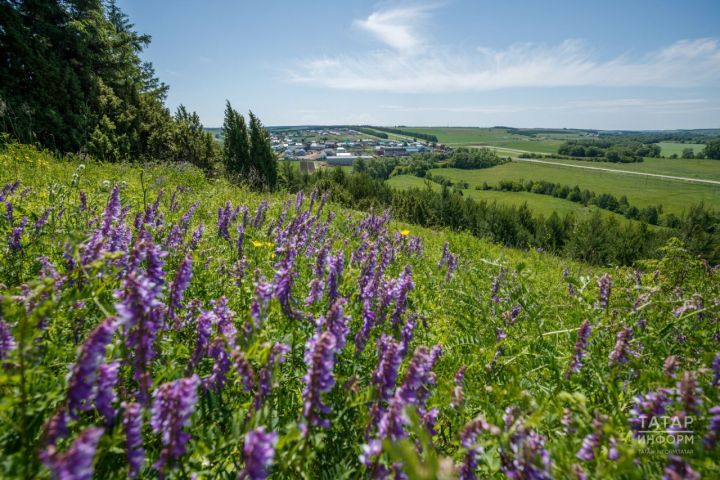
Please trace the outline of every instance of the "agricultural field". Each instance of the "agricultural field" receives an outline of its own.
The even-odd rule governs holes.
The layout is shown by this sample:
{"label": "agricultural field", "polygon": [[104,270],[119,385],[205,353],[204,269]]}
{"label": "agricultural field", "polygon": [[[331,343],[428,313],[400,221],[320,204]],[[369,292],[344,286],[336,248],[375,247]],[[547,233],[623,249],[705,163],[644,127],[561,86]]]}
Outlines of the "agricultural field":
{"label": "agricultural field", "polygon": [[[720,477],[717,452],[720,358],[715,356],[720,287],[717,270],[707,269],[676,243],[669,244],[661,261],[646,263],[639,270],[594,268],[538,252],[506,249],[462,233],[426,229],[394,221],[388,213],[352,211],[327,202],[321,192],[263,194],[244,190],[222,179],[207,179],[198,168],[106,163],[53,156],[13,144],[0,154],[0,238],[0,438],[0,478],[369,478],[401,473],[411,479],[494,478],[658,478],[668,470]],[[681,437],[646,419],[693,419],[692,432]],[[682,456],[670,456],[654,442],[682,442]]]}
{"label": "agricultural field", "polygon": [[717,205],[720,200],[720,186],[705,185],[647,177],[641,177],[633,175],[622,175],[609,172],[596,171],[519,161],[512,162],[491,168],[478,170],[444,169],[434,169],[429,172],[448,178],[454,182],[461,181],[468,182],[472,188],[487,182],[489,186],[495,185],[501,180],[521,181],[532,180],[542,180],[572,186],[578,185],[582,189],[586,189],[599,193],[609,193],[618,197],[627,196],[629,203],[640,208],[652,205],[663,205],[664,212],[680,214],[694,204],[702,202],[710,206]]}
{"label": "agricultural field", "polygon": [[665,157],[675,154],[679,157],[682,155],[684,149],[689,148],[693,149],[693,153],[698,153],[704,149],[705,145],[703,144],[690,143],[668,142],[660,142],[659,145],[661,148],[661,155]]}
{"label": "agricultural field", "polygon": [[[555,163],[611,169],[672,176],[705,180],[713,180],[720,181],[720,161],[709,159],[694,159],[644,158],[644,162],[630,163],[593,162],[550,158],[542,160]],[[498,155],[506,155],[506,152],[498,151]],[[592,175],[595,172],[589,171],[585,173]]]}
{"label": "agricultural field", "polygon": [[[586,217],[596,211],[607,217],[613,217],[622,223],[632,222],[623,216],[606,210],[600,209],[595,206],[586,206],[563,199],[529,192],[512,192],[489,190],[476,190],[473,185],[471,188],[462,190],[464,196],[479,201],[517,206],[525,204],[535,213],[548,217],[554,212],[561,216],[571,213],[578,218]],[[400,189],[417,188],[426,188],[426,180],[413,175],[399,175],[390,178],[387,183],[392,186]],[[434,182],[430,182],[431,188],[437,191],[441,190],[441,186]]]}
{"label": "agricultural field", "polygon": [[444,128],[440,127],[408,127],[408,129],[422,133],[436,135],[440,143],[445,143],[455,147],[464,146],[490,146],[521,150],[538,153],[556,153],[559,146],[569,138],[583,138],[576,134],[568,134],[568,138],[552,134],[535,136],[529,136],[513,133],[503,128],[448,127]]}

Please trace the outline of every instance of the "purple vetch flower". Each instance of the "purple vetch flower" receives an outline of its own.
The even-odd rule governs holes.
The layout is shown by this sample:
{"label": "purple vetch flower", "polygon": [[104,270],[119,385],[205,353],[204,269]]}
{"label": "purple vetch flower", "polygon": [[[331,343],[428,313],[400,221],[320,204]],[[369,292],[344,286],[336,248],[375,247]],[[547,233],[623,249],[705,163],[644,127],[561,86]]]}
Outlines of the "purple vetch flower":
{"label": "purple vetch flower", "polygon": [[412,315],[406,322],[401,331],[402,349],[402,353],[403,355],[408,351],[409,345],[412,340],[414,331],[417,325],[416,316]]}
{"label": "purple vetch flower", "polygon": [[217,226],[218,236],[226,240],[230,241],[230,236],[228,228],[231,220],[232,212],[232,206],[230,201],[228,200],[224,208],[222,207],[218,208],[217,222]]}
{"label": "purple vetch flower", "polygon": [[599,289],[599,303],[598,308],[606,311],[609,305],[609,300],[611,295],[612,283],[612,279],[609,274],[605,273],[597,280],[597,284]]}
{"label": "purple vetch flower", "polygon": [[119,218],[121,211],[121,207],[119,185],[115,184],[114,186],[106,207],[103,213],[101,232],[104,237],[108,236],[113,225]]}
{"label": "purple vetch flower", "polygon": [[227,381],[227,373],[229,372],[231,365],[230,357],[226,348],[226,341],[221,337],[216,337],[208,347],[208,356],[212,358],[214,362],[212,372],[210,376],[203,379],[203,385],[208,389],[216,392],[221,390]]}
{"label": "purple vetch flower", "polygon": [[168,316],[171,321],[175,321],[176,328],[180,327],[178,319],[176,315],[177,310],[182,307],[183,298],[185,292],[189,286],[192,275],[192,255],[190,254],[183,259],[178,268],[174,279],[170,285],[170,298],[168,308]]}
{"label": "purple vetch flower", "polygon": [[8,357],[10,353],[15,349],[17,345],[15,340],[12,334],[12,330],[11,326],[0,317],[0,360],[3,360]]}
{"label": "purple vetch flower", "polygon": [[614,461],[618,460],[619,456],[619,451],[617,445],[617,441],[615,437],[611,436],[609,440],[609,444],[607,456],[609,460]]}
{"label": "purple vetch flower", "polygon": [[273,346],[266,364],[260,370],[258,374],[257,387],[258,385],[257,392],[254,402],[255,409],[258,410],[262,408],[262,404],[264,400],[270,393],[272,385],[272,376],[273,370],[276,364],[284,362],[286,354],[290,351],[290,347],[281,343],[276,343]]}
{"label": "purple vetch flower", "polygon": [[22,238],[24,231],[25,224],[27,223],[27,217],[23,217],[23,221],[20,226],[13,228],[8,238],[8,246],[10,250],[18,252],[23,249]]}
{"label": "purple vetch flower", "polygon": [[97,445],[104,432],[104,428],[92,427],[87,427],[77,438],[66,452],[62,454],[56,453],[50,457],[46,457],[42,460],[45,465],[52,473],[54,478],[65,480],[91,480],[94,472],[93,463]]}
{"label": "purple vetch flower", "polygon": [[242,382],[244,391],[251,391],[255,384],[255,374],[253,369],[243,352],[234,349],[231,353],[232,362]]}
{"label": "purple vetch flower", "polygon": [[403,354],[401,345],[390,336],[383,333],[381,337],[378,341],[378,351],[379,361],[377,367],[373,373],[371,382],[376,386],[379,396],[379,400],[385,401],[391,398],[394,392],[399,368],[402,362]]}
{"label": "purple vetch flower", "polygon": [[444,265],[448,262],[450,254],[449,247],[449,243],[446,241],[443,246],[443,251],[440,259],[437,265],[438,269]]}
{"label": "purple vetch flower", "polygon": [[329,420],[321,418],[320,414],[329,413],[330,408],[322,402],[321,394],[331,390],[335,382],[332,373],[335,360],[336,338],[331,332],[326,331],[322,333],[316,333],[307,343],[304,357],[309,369],[303,379],[305,386],[303,393],[304,406],[303,415],[311,425],[316,425],[325,428],[330,428]]}
{"label": "purple vetch flower", "polygon": [[152,408],[151,423],[154,432],[161,435],[162,450],[155,466],[162,476],[165,466],[182,456],[186,450],[186,444],[191,438],[184,428],[189,425],[197,400],[197,388],[200,382],[196,374],[191,377],[181,379],[160,385],[153,394],[154,399]]}
{"label": "purple vetch flower", "polygon": [[367,342],[371,330],[375,323],[375,313],[373,310],[369,299],[365,298],[363,302],[362,318],[363,322],[361,327],[356,334],[355,341],[356,350],[359,352],[363,351]]}
{"label": "purple vetch flower", "polygon": [[39,453],[39,457],[42,463],[47,466],[51,465],[60,455],[57,449],[57,444],[58,440],[65,438],[69,435],[68,423],[68,414],[62,406],[45,424],[43,438],[43,448]]}
{"label": "purple vetch flower", "polygon": [[429,351],[426,346],[419,346],[415,351],[406,371],[402,385],[398,388],[396,395],[405,403],[423,406],[425,399],[429,393],[427,386],[435,383],[435,374],[431,371],[434,365],[436,358],[436,351],[433,347],[433,352]]}
{"label": "purple vetch flower", "polygon": [[336,350],[338,353],[342,351],[346,344],[346,338],[349,332],[348,322],[351,320],[344,312],[344,307],[347,303],[347,300],[343,298],[337,298],[331,305],[325,321],[327,331],[330,331],[336,337]]}
{"label": "purple vetch flower", "polygon": [[115,391],[115,387],[117,383],[120,366],[120,361],[114,361],[110,363],[101,365],[98,370],[97,393],[95,399],[95,405],[97,409],[104,417],[107,423],[112,423],[115,418],[117,413],[113,405],[117,398]]}
{"label": "purple vetch flower", "polygon": [[117,319],[113,317],[108,317],[95,328],[89,335],[81,348],[76,362],[71,369],[68,382],[68,404],[70,413],[74,418],[79,411],[88,410],[96,396],[97,371],[105,356],[106,347],[110,343],[118,324]]}
{"label": "purple vetch flower", "polygon": [[213,302],[213,311],[217,320],[217,327],[219,332],[233,349],[236,345],[237,330],[234,323],[235,313],[228,307],[228,299],[224,296]]}
{"label": "purple vetch flower", "polygon": [[684,461],[681,457],[674,455],[670,455],[668,458],[668,462],[665,468],[662,480],[700,480],[700,474],[693,470],[689,464]]}
{"label": "purple vetch flower", "polygon": [[9,225],[12,225],[14,222],[14,209],[12,203],[9,201],[5,201],[5,213],[6,219]]}
{"label": "purple vetch flower", "polygon": [[402,315],[407,307],[407,297],[410,290],[414,288],[414,283],[412,279],[412,273],[410,265],[406,265],[399,278],[395,292],[395,307],[391,317],[393,327],[399,324]]}
{"label": "purple vetch flower", "polygon": [[83,212],[87,210],[87,196],[86,192],[82,191],[79,192],[80,207],[80,211]]}
{"label": "purple vetch flower", "polygon": [[720,385],[720,353],[717,353],[712,363],[711,367],[713,372],[713,376],[712,385],[716,386]]}
{"label": "purple vetch flower", "polygon": [[190,241],[188,245],[188,249],[192,250],[196,249],[197,246],[204,233],[204,228],[205,230],[204,224],[200,224],[193,233]]}
{"label": "purple vetch flower", "polygon": [[633,398],[634,404],[630,411],[631,418],[629,420],[630,428],[633,432],[634,439],[643,437],[644,433],[651,428],[654,424],[653,420],[657,417],[665,415],[667,406],[671,403],[671,398],[669,397],[670,391],[666,389],[659,389],[656,391],[652,391],[644,395],[639,395]]}
{"label": "purple vetch flower", "polygon": [[577,458],[584,461],[591,461],[595,459],[595,450],[599,449],[600,443],[600,433],[597,429],[592,432],[584,437],[581,448],[576,454]]}
{"label": "purple vetch flower", "polygon": [[509,478],[541,480],[550,480],[552,477],[551,473],[553,465],[549,452],[544,448],[545,437],[521,424],[511,436],[508,447],[500,449],[501,472]]}
{"label": "purple vetch flower", "polygon": [[483,432],[487,432],[493,435],[500,435],[500,430],[497,426],[490,424],[482,415],[465,425],[460,434],[460,443],[463,448],[468,449],[473,449],[476,443],[478,435]]}
{"label": "purple vetch flower", "polygon": [[720,405],[711,407],[709,410],[710,418],[708,425],[708,431],[704,439],[705,445],[709,448],[714,448],[720,438]]}
{"label": "purple vetch flower", "polygon": [[243,451],[243,455],[245,462],[245,466],[240,476],[242,478],[248,478],[251,480],[263,480],[267,478],[268,474],[268,470],[274,458],[275,452],[275,446],[279,436],[274,432],[265,432],[265,428],[261,426],[247,433],[244,443]]}
{"label": "purple vetch flower", "polygon": [[579,373],[583,365],[582,361],[586,353],[589,338],[592,328],[588,320],[584,320],[579,329],[578,332],[573,354],[569,365],[565,375],[566,379],[569,379],[573,373]]}
{"label": "purple vetch flower", "polygon": [[500,284],[504,276],[504,268],[500,267],[497,275],[493,279],[491,287],[491,293],[490,298],[493,303],[500,303],[501,299],[498,295]]}
{"label": "purple vetch flower", "polygon": [[465,375],[466,367],[467,366],[463,365],[457,371],[454,376],[454,387],[452,393],[451,407],[456,409],[460,407],[464,400],[464,392],[463,387]]}
{"label": "purple vetch flower", "polygon": [[131,272],[124,280],[124,290],[119,293],[120,302],[115,307],[127,333],[126,338],[126,344],[132,355],[135,379],[140,385],[139,399],[146,404],[152,381],[150,366],[155,355],[154,342],[161,323],[160,312],[162,305],[158,298],[162,288],[142,273]]}
{"label": "purple vetch flower", "polygon": [[48,221],[49,215],[53,209],[52,208],[47,208],[39,218],[35,221],[34,226],[36,233],[39,233],[42,228],[46,225]]}
{"label": "purple vetch flower", "polygon": [[663,372],[667,377],[675,378],[676,373],[679,363],[677,356],[671,355],[666,358],[663,365]]}
{"label": "purple vetch flower", "polygon": [[142,417],[142,406],[138,403],[128,403],[124,402],[122,405],[124,412],[122,421],[125,438],[126,455],[129,467],[128,477],[133,478],[137,477],[141,470],[145,459],[145,452],[143,444],[142,428],[143,424]]}
{"label": "purple vetch flower", "polygon": [[338,296],[338,286],[341,280],[344,266],[344,252],[340,251],[336,256],[330,256],[329,262],[329,270],[327,284],[328,297],[332,303]]}
{"label": "purple vetch flower", "polygon": [[628,356],[638,356],[637,352],[633,351],[630,347],[630,341],[633,337],[633,331],[630,327],[624,326],[617,335],[617,340],[614,348],[609,357],[609,365],[612,366],[616,364],[624,364],[629,360]]}
{"label": "purple vetch flower", "polygon": [[266,200],[262,200],[258,206],[253,220],[252,225],[256,229],[261,227],[265,220],[265,216],[268,208],[268,204]]}
{"label": "purple vetch flower", "polygon": [[697,414],[702,403],[701,394],[702,396],[702,390],[698,385],[697,381],[693,373],[689,371],[685,371],[677,385],[677,394],[682,404],[685,413],[690,415]]}
{"label": "purple vetch flower", "polygon": [[504,312],[502,316],[508,325],[510,326],[514,325],[515,322],[522,310],[522,306],[520,304],[516,304],[510,311]]}
{"label": "purple vetch flower", "polygon": [[209,341],[212,331],[213,325],[217,323],[217,316],[211,311],[204,311],[203,309],[197,319],[196,326],[196,332],[195,347],[190,360],[190,366],[194,368],[204,357],[207,353]]}

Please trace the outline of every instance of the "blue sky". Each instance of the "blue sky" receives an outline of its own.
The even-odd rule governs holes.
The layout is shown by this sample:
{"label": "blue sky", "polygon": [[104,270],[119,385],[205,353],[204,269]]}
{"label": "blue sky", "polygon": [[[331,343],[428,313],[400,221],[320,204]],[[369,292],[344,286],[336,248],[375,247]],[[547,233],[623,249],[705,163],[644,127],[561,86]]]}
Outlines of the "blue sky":
{"label": "blue sky", "polygon": [[331,1],[266,0],[256,1],[118,0],[119,6],[129,15],[137,30],[154,38],[144,57],[154,63],[158,76],[171,87],[167,103],[173,109],[181,103],[198,112],[206,126],[221,126],[225,98],[242,111],[253,110],[268,125],[323,124],[369,124],[392,125],[558,127],[621,129],[720,128],[720,0],[583,0],[563,1],[473,0],[368,2],[355,0]]}

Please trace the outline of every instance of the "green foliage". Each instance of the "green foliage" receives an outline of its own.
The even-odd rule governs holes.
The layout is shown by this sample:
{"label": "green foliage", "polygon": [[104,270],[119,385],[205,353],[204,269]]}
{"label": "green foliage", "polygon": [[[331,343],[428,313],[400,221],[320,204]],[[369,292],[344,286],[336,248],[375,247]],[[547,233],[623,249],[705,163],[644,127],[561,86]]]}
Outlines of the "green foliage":
{"label": "green foliage", "polygon": [[635,141],[609,137],[611,138],[596,139],[568,140],[558,148],[558,154],[574,157],[597,159],[604,161],[616,163],[625,163],[642,162],[644,157],[659,157],[661,152],[660,146],[655,143],[646,143]]}
{"label": "green foliage", "polygon": [[720,139],[716,139],[712,140],[707,140],[704,150],[704,157],[710,159],[720,159]]}

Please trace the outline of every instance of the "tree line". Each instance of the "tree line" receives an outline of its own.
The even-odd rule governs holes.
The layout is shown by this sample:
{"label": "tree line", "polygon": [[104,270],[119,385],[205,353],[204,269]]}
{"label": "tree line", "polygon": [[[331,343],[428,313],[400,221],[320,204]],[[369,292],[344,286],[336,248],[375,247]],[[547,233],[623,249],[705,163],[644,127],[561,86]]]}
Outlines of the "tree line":
{"label": "tree line", "polygon": [[[113,0],[18,0],[0,2],[0,133],[19,142],[37,145],[57,152],[86,154],[105,161],[144,161],[189,162],[207,171],[213,171],[222,166],[234,177],[249,177],[251,186],[273,186],[276,182],[276,168],[267,133],[258,119],[251,113],[249,130],[242,133],[238,114],[227,124],[237,140],[221,150],[219,144],[204,128],[197,114],[180,105],[173,115],[165,105],[168,87],[155,76],[152,64],[142,61],[139,55],[150,42],[150,36],[135,32],[134,27]],[[243,134],[248,137],[246,149],[236,146]]]}
{"label": "tree line", "polygon": [[398,128],[371,126],[372,129],[380,131],[394,134],[414,137],[416,139],[421,139],[431,143],[438,143],[438,139],[435,135],[418,132],[415,132]]}

